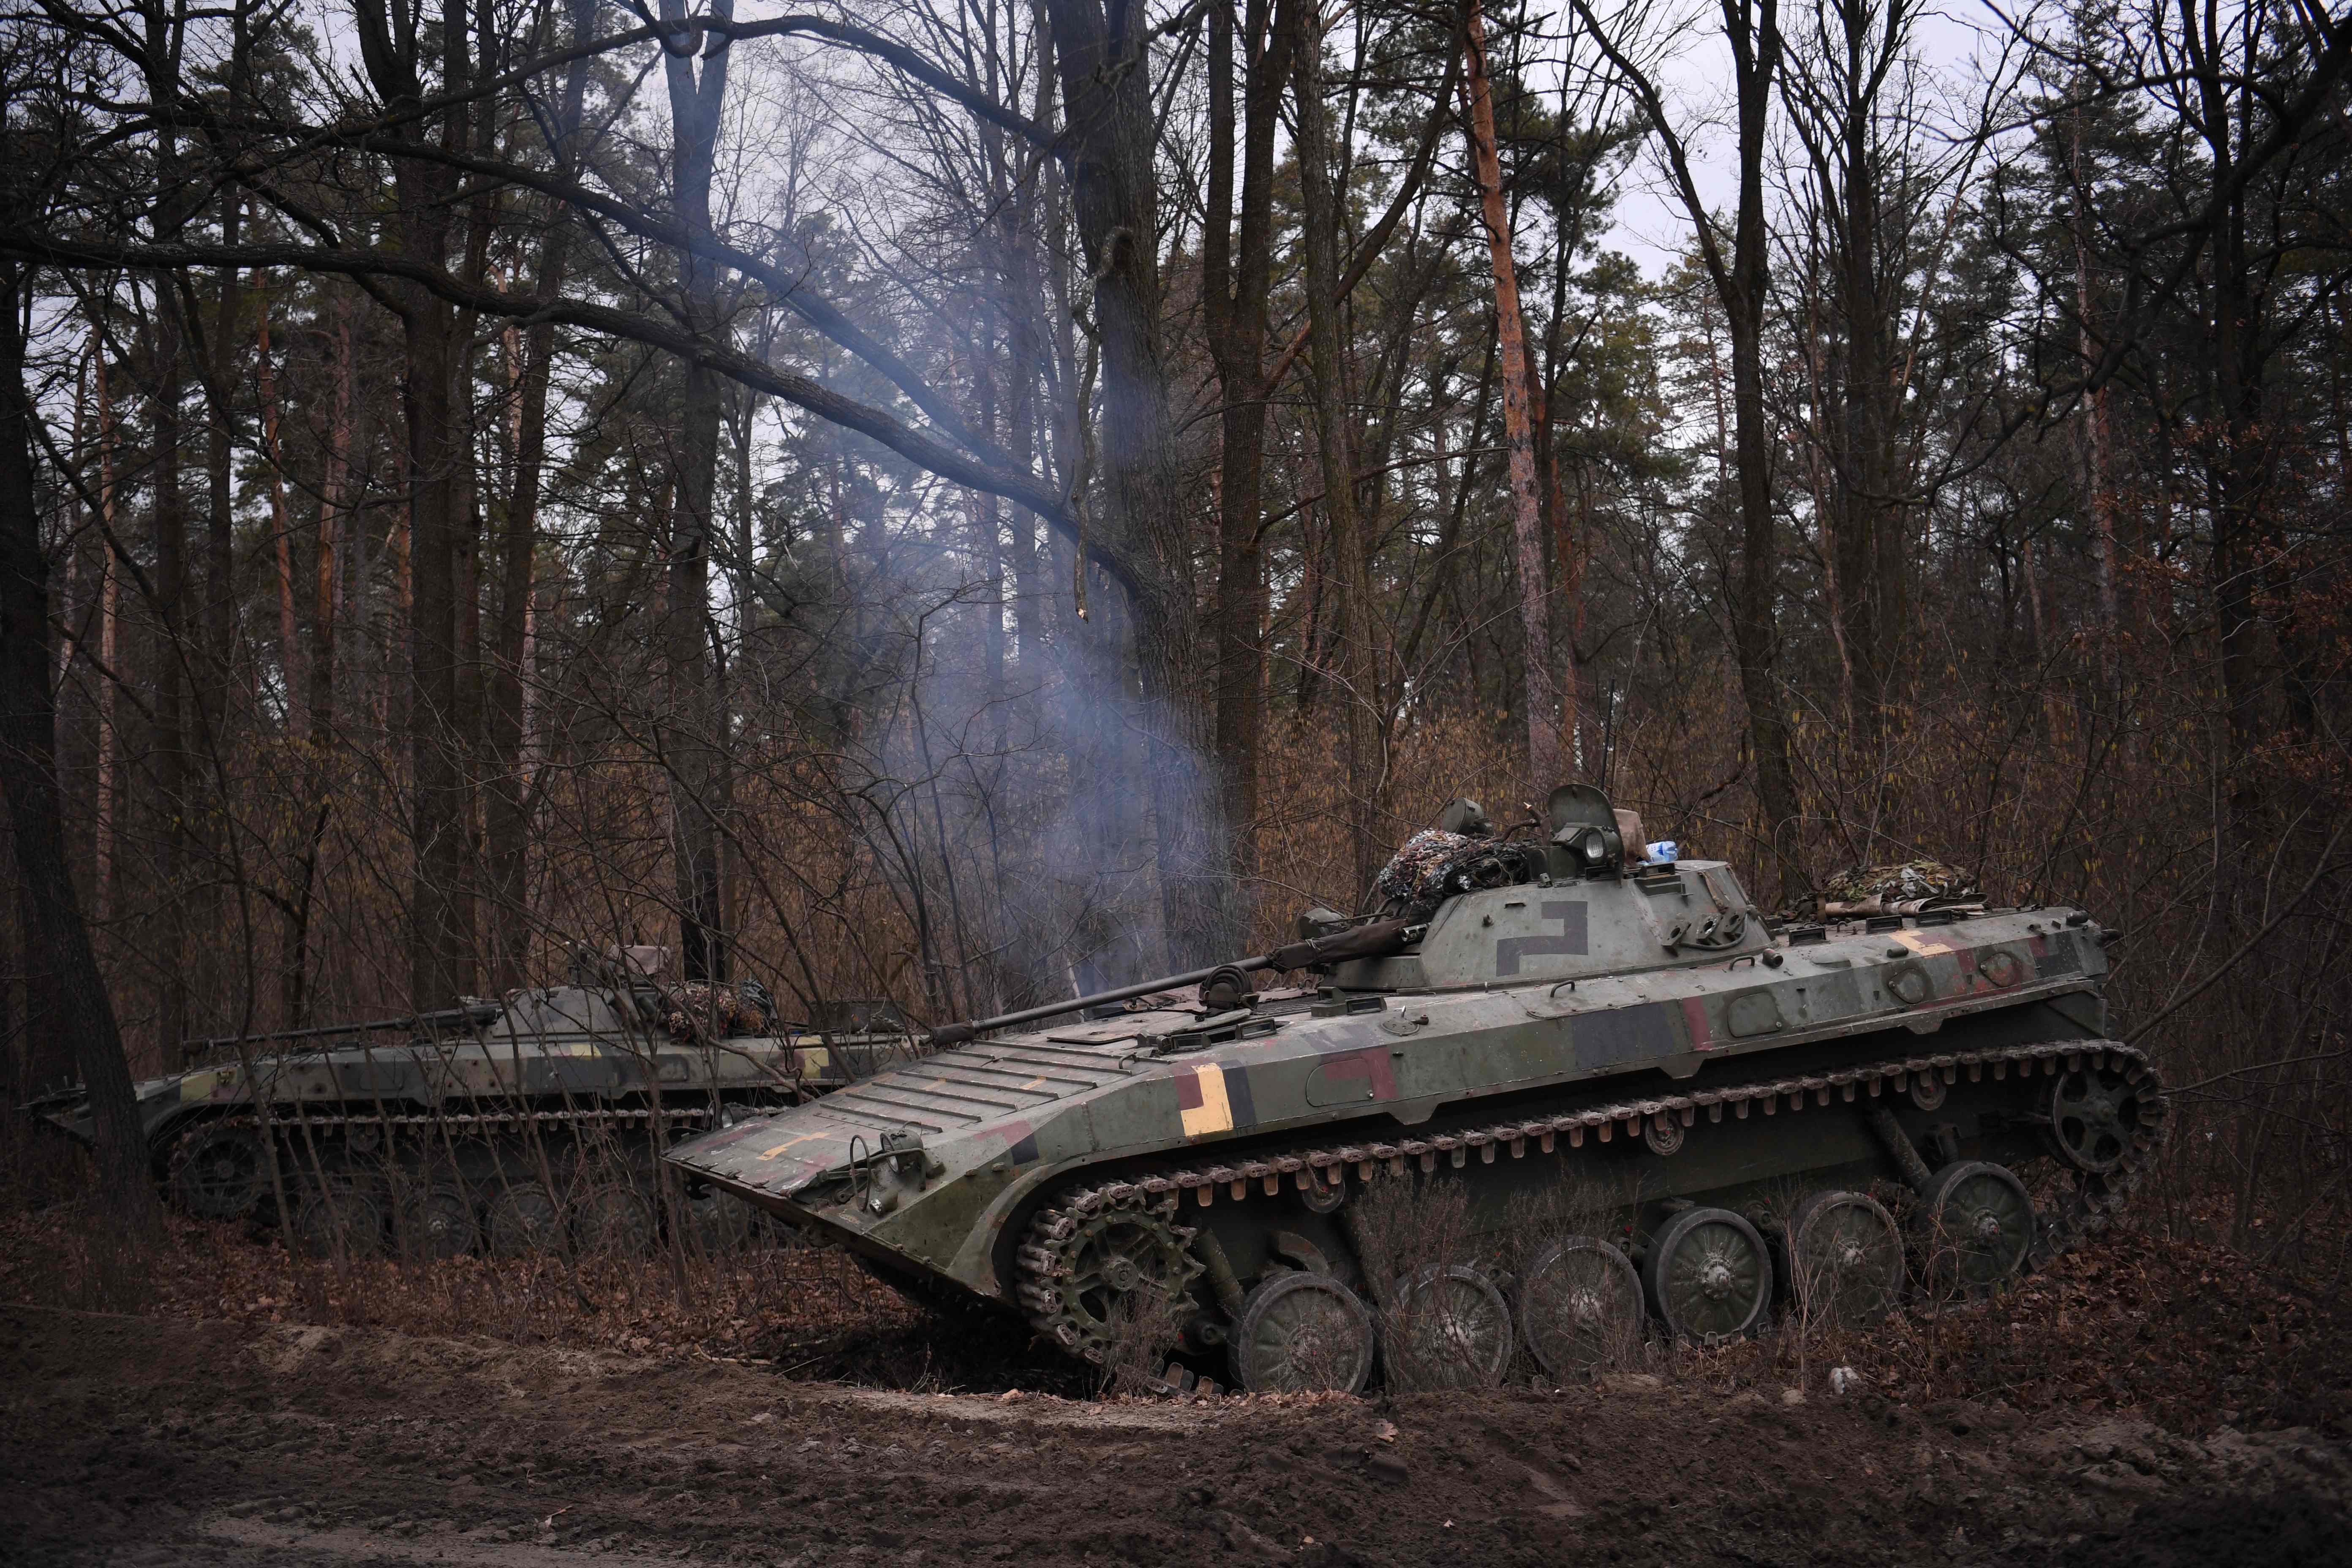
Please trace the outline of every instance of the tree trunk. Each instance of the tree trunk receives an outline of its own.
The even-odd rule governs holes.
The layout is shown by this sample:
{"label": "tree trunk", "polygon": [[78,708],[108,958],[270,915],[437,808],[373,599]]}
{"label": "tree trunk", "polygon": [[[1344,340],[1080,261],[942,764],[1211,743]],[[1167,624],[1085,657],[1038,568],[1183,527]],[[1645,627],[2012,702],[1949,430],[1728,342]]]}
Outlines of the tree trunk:
{"label": "tree trunk", "polygon": [[[453,308],[417,287],[403,285],[393,295],[402,317],[404,345],[403,407],[408,429],[406,573],[411,601],[406,725],[411,776],[410,986],[413,1005],[422,1012],[474,990],[474,939],[468,860],[467,759],[471,752],[459,704],[457,574],[464,435],[454,427],[459,337]],[[449,170],[418,160],[395,160],[394,194],[402,245],[406,253],[437,264],[447,257],[457,181]],[[405,25],[395,32],[383,0],[359,0],[353,11],[367,73],[388,108],[411,109],[426,97],[418,65],[425,43]],[[445,0],[440,30],[442,91],[462,96],[437,116],[440,146],[456,153],[468,150],[467,108],[462,97],[468,79],[468,23],[463,0]],[[419,122],[411,121],[402,134],[422,136]]]}
{"label": "tree trunk", "polygon": [[[1841,652],[1852,672],[1853,723],[1864,750],[1874,754],[1896,706],[1896,664],[1907,639],[1908,538],[1895,449],[1905,389],[1898,369],[1895,305],[1883,285],[1892,243],[1884,183],[1896,160],[1880,146],[1888,113],[1879,100],[1895,62],[1907,46],[1911,16],[1905,0],[1876,6],[1863,0],[1833,0],[1820,28],[1824,47],[1812,72],[1793,67],[1786,79],[1800,137],[1811,155],[1822,208],[1830,216],[1823,237],[1833,334],[1843,371],[1832,376],[1837,406],[1822,417],[1832,429],[1836,534],[1831,555],[1838,589],[1835,616]],[[1884,785],[1873,754],[1870,776]]]}
{"label": "tree trunk", "polygon": [[183,634],[187,580],[185,503],[182,487],[183,337],[178,301],[168,287],[156,289],[151,418],[154,468],[151,517],[156,603],[147,652],[155,689],[150,734],[156,847],[153,900],[157,927],[152,945],[165,981],[159,1037],[173,1045],[189,1032],[190,998],[182,882],[187,861],[186,644]]}
{"label": "tree trunk", "polygon": [[1301,247],[1308,319],[1307,346],[1329,571],[1338,589],[1332,624],[1330,680],[1339,699],[1344,730],[1344,781],[1353,892],[1359,900],[1368,896],[1381,861],[1372,814],[1382,769],[1378,742],[1379,684],[1382,675],[1379,615],[1372,597],[1369,545],[1357,496],[1355,425],[1348,386],[1349,366],[1339,307],[1340,205],[1331,179],[1332,148],[1324,108],[1323,41],[1318,14],[1300,5],[1291,65],[1295,84],[1296,134],[1301,188]]}
{"label": "tree trunk", "polygon": [[1528,355],[1500,173],[1482,11],[1477,0],[1471,0],[1466,10],[1465,74],[1463,89],[1494,279],[1523,653],[1528,782],[1539,791],[1561,781],[1561,712],[1549,634],[1550,611],[1542,510],[1536,465]]}
{"label": "tree trunk", "polygon": [[[243,305],[242,273],[236,268],[220,268],[209,363],[198,361],[210,416],[207,422],[207,498],[205,595],[201,621],[204,682],[199,693],[200,724],[213,726],[216,738],[227,724],[236,658],[235,513],[234,457],[237,326]],[[232,193],[222,217],[223,243],[235,245],[241,219],[241,199]]]}
{"label": "tree trunk", "polygon": [[[1552,402],[1565,370],[1569,279],[1585,233],[1582,178],[1576,188],[1576,218],[1559,222],[1555,239],[1550,309],[1545,325],[1540,367],[1528,355],[1534,378],[1529,393],[1538,478],[1552,563],[1552,647],[1561,709],[1559,737],[1563,773],[1580,775],[1605,786],[1600,759],[1586,731],[1591,707],[1580,650],[1584,642],[1585,616],[1582,585],[1591,517],[1591,479],[1580,474],[1577,504],[1571,508],[1566,491]],[[1567,88],[1562,87],[1561,127],[1567,126]]]}
{"label": "tree trunk", "polygon": [[309,714],[313,743],[322,747],[331,741],[335,727],[339,615],[338,563],[347,550],[344,535],[351,517],[353,364],[350,295],[338,289],[331,308],[330,428],[324,460],[315,552]]}
{"label": "tree trunk", "polygon": [[[2212,538],[2209,567],[2228,731],[2231,771],[2223,828],[2234,848],[2251,844],[2263,794],[2252,761],[2263,738],[2257,600],[2259,560],[2262,385],[2259,346],[2262,309],[2251,276],[2246,202],[2242,186],[2211,212],[2208,235],[2210,354],[2222,435],[2209,462]],[[2216,191],[2230,185],[2237,170],[2235,137],[2244,106],[2231,97],[2250,90],[2225,79],[2229,38],[2216,29],[2210,13],[2186,24],[2204,33],[2189,54],[2197,62],[2201,122]]]}
{"label": "tree trunk", "polygon": [[[184,333],[178,294],[169,279],[159,279],[153,294],[150,395],[152,460],[151,540],[154,561],[152,628],[146,650],[154,687],[149,730],[155,848],[152,863],[155,927],[150,946],[164,981],[157,1027],[160,1037],[173,1047],[189,1032],[190,999],[183,888],[187,855],[187,823],[194,814],[185,796],[188,768],[185,747],[186,652],[183,636],[186,597],[186,521],[182,483],[182,408]],[[179,90],[180,35],[184,23],[155,7],[145,12],[142,68],[153,101],[166,101]],[[158,237],[176,237],[185,218],[175,131],[168,121],[160,128],[155,154],[157,186],[153,220]]]}
{"label": "tree trunk", "polygon": [[1232,951],[1238,935],[1231,864],[1222,828],[1190,577],[1189,494],[1176,458],[1160,343],[1155,121],[1148,58],[1125,59],[1141,49],[1141,10],[1118,4],[1116,29],[1099,0],[1046,0],[1066,110],[1071,197],[1086,262],[1092,277],[1102,369],[1099,460],[1106,524],[1131,560],[1151,562],[1156,574],[1133,595],[1136,649],[1145,710],[1142,718],[1168,963],[1185,968]]}
{"label": "tree trunk", "polygon": [[338,620],[336,587],[337,537],[347,508],[351,437],[351,387],[352,374],[348,295],[337,293],[332,309],[331,412],[316,534],[312,635],[309,671],[308,745],[305,764],[308,833],[291,894],[287,955],[281,975],[281,1001],[286,1028],[308,1027],[310,1020],[310,928],[318,864],[335,795],[328,769],[335,723],[335,671]]}
{"label": "tree trunk", "polygon": [[257,299],[257,374],[263,424],[263,459],[267,467],[277,584],[280,679],[284,686],[286,708],[285,734],[298,737],[308,729],[306,707],[309,689],[301,669],[290,530],[284,489],[282,458],[278,438],[279,413],[271,353],[268,301],[263,279],[257,274],[254,281]]}
{"label": "tree trunk", "polygon": [[103,926],[114,910],[113,878],[119,827],[121,776],[121,746],[118,729],[119,685],[124,676],[120,644],[121,566],[116,558],[115,426],[107,347],[101,341],[97,353],[98,426],[100,448],[99,516],[102,525],[100,599],[100,648],[103,669],[97,694],[98,721],[93,835],[94,900],[98,921]]}
{"label": "tree trunk", "polygon": [[1239,231],[1234,234],[1235,144],[1233,11],[1222,5],[1211,10],[1209,205],[1203,237],[1203,308],[1222,396],[1216,599],[1215,732],[1224,824],[1237,879],[1255,872],[1254,833],[1259,811],[1258,772],[1264,735],[1266,581],[1261,541],[1266,409],[1264,359],[1271,289],[1274,166],[1281,97],[1297,31],[1289,3],[1269,28],[1270,0],[1248,0],[1244,19]]}
{"label": "tree trunk", "polygon": [[[541,321],[524,333],[514,431],[514,468],[503,511],[493,646],[485,676],[485,901],[490,919],[488,950],[491,988],[499,994],[524,984],[533,931],[528,896],[533,787],[528,748],[530,644],[537,528],[545,464],[547,405],[554,343],[553,324]],[[584,58],[568,68],[560,100],[552,153],[561,176],[575,178],[579,162],[578,142],[589,63]],[[542,299],[561,292],[567,273],[572,231],[567,214],[550,208],[533,281],[534,291]],[[596,0],[569,0],[571,39],[575,45],[593,41],[602,7]]]}
{"label": "tree trunk", "polygon": [[[466,794],[457,690],[456,469],[459,459],[453,439],[454,323],[446,306],[416,299],[404,325],[406,356],[403,402],[410,434],[409,565],[413,602],[406,717],[413,792],[414,847],[411,901],[411,994],[417,1009],[448,1005],[457,995],[472,991],[472,936],[466,892]],[[413,229],[439,230],[428,215],[413,223]]]}
{"label": "tree trunk", "polygon": [[1797,809],[1788,729],[1775,676],[1777,563],[1771,501],[1772,434],[1764,401],[1760,351],[1769,281],[1762,166],[1769,109],[1783,47],[1775,0],[1722,0],[1720,16],[1732,58],[1738,121],[1738,196],[1729,258],[1724,256],[1712,210],[1695,181],[1688,149],[1671,121],[1658,87],[1593,14],[1587,0],[1570,0],[1579,16],[1620,76],[1631,85],[1661,141],[1725,320],[1731,348],[1735,460],[1739,493],[1740,546],[1737,574],[1727,593],[1743,701],[1748,710],[1762,837],[1780,868],[1783,901],[1810,884],[1799,857]]}
{"label": "tree trunk", "polygon": [[50,1025],[67,1037],[88,1094],[95,1128],[100,1198],[118,1234],[143,1245],[162,1240],[162,1217],[115,1014],[94,955],[68,862],[55,755],[55,710],[49,679],[48,595],[31,453],[36,410],[25,384],[24,268],[0,268],[0,784],[9,808],[17,872],[29,897],[58,1009]]}
{"label": "tree trunk", "polygon": [[1763,387],[1762,341],[1769,283],[1762,168],[1768,110],[1781,50],[1775,0],[1759,0],[1752,25],[1727,0],[1724,12],[1738,66],[1739,192],[1727,288],[1722,290],[1732,358],[1736,464],[1739,487],[1742,545],[1732,617],[1743,698],[1748,710],[1765,837],[1780,865],[1782,900],[1811,884],[1797,853],[1798,816],[1788,725],[1778,687],[1776,613],[1778,553],[1772,507],[1772,437]]}
{"label": "tree trunk", "polygon": [[[2086,396],[2082,413],[2083,479],[2094,527],[2094,556],[2098,604],[2104,630],[2110,642],[2105,655],[2113,670],[2115,653],[2112,641],[2120,628],[2115,507],[2107,475],[2108,443],[2107,387],[2104,383]],[[2095,340],[2092,328],[2094,310],[2088,226],[2088,191],[2084,177],[2081,115],[2078,109],[2073,122],[2071,180],[2072,237],[2074,245],[2078,353],[2086,368],[2096,363],[2103,352]]]}
{"label": "tree trunk", "polygon": [[[709,554],[713,519],[721,386],[719,374],[698,364],[688,367],[676,457],[677,496],[672,510],[665,648],[669,686],[668,720],[660,729],[671,782],[674,858],[683,973],[688,981],[724,981],[728,973],[719,871],[719,835],[715,809],[720,717],[713,710],[709,637]],[[710,35],[698,76],[689,57],[672,50],[664,56],[674,133],[672,176],[674,206],[689,235],[711,234],[710,190],[730,51],[723,37]],[[716,265],[690,251],[680,257],[688,327],[714,336],[720,331]],[[684,0],[664,0],[662,14],[668,21],[685,18]],[[724,20],[732,16],[732,0],[715,0],[714,14]]]}

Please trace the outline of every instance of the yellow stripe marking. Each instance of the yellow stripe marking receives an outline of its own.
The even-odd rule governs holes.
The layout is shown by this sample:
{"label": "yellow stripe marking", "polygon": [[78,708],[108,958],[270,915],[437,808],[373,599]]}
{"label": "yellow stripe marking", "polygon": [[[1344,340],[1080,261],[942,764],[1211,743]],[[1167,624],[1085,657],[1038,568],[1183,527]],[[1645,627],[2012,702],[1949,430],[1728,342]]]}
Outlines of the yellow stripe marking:
{"label": "yellow stripe marking", "polygon": [[1948,954],[1957,951],[1948,944],[1932,941],[1913,931],[1905,931],[1893,933],[1893,941],[1922,956]]}
{"label": "yellow stripe marking", "polygon": [[1234,1120],[1221,1067],[1204,1063],[1191,1069],[1199,1086],[1202,1103],[1197,1109],[1183,1109],[1180,1113],[1184,1135],[1192,1138],[1233,1129]]}
{"label": "yellow stripe marking", "polygon": [[798,1144],[824,1140],[831,1136],[828,1132],[814,1131],[803,1133],[764,1150],[757,1158],[763,1162],[773,1160]]}

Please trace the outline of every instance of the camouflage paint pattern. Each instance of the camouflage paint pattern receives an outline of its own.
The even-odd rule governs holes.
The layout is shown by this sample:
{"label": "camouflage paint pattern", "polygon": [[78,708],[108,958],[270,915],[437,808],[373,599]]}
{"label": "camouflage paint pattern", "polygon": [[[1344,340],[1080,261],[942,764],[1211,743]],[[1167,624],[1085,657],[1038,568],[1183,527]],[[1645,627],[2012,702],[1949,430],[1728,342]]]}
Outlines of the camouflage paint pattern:
{"label": "camouflage paint pattern", "polygon": [[[1851,923],[1790,941],[1769,935],[1727,865],[1688,861],[1621,877],[1467,892],[1446,902],[1412,954],[1343,963],[1312,1008],[1287,1014],[1163,1006],[976,1043],[915,1061],[817,1101],[714,1131],[673,1149],[670,1160],[693,1173],[881,1260],[895,1260],[990,1299],[1005,1299],[1008,1239],[1045,1194],[1097,1166],[1138,1169],[1168,1156],[1196,1166],[1217,1151],[1347,1136],[1368,1141],[1496,1105],[1528,1106],[1621,1079],[1674,1083],[1680,1091],[1760,1070],[1759,1055],[1790,1058],[1878,1033],[1931,1035],[1956,1024],[2003,1038],[2102,1032],[2105,950],[2086,915],[2061,909]],[[1711,920],[1738,937],[1710,950],[1669,942]]]}

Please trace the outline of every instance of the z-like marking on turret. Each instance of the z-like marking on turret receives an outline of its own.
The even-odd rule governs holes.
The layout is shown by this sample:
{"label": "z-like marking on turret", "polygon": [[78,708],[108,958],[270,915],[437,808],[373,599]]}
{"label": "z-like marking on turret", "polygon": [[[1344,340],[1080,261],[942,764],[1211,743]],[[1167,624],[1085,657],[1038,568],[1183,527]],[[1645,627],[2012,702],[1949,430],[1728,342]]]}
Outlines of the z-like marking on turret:
{"label": "z-like marking on turret", "polygon": [[1522,958],[1538,956],[1585,956],[1589,951],[1589,905],[1581,900],[1545,900],[1539,905],[1539,920],[1546,923],[1558,922],[1561,928],[1559,933],[1500,938],[1496,944],[1496,970],[1498,976],[1516,976],[1520,973]]}

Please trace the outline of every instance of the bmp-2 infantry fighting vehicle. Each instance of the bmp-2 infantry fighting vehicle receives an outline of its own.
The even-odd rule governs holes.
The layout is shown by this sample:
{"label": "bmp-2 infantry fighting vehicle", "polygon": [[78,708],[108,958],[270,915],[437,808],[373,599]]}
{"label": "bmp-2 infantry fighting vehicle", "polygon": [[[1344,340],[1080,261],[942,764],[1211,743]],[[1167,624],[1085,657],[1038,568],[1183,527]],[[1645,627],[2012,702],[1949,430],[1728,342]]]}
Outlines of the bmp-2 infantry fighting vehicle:
{"label": "bmp-2 infantry fighting vehicle", "polygon": [[[1706,1340],[1757,1331],[1789,1283],[1801,1307],[1866,1320],[1895,1302],[1914,1270],[1937,1290],[1989,1290],[2097,1228],[2127,1194],[2165,1126],[2162,1090],[2141,1051],[2106,1038],[2105,930],[2080,910],[1995,908],[1894,884],[1817,923],[1770,926],[1722,862],[1652,860],[1638,847],[1638,823],[1588,786],[1562,786],[1541,819],[1494,837],[1472,802],[1449,807],[1447,830],[1417,835],[1381,876],[1376,917],[1307,916],[1298,942],[1215,970],[932,1033],[937,1053],[811,1103],[698,1136],[668,1155],[688,1172],[840,1241],[911,1295],[999,1302],[1069,1351],[1103,1360],[1146,1308],[1179,1323],[1194,1360],[1220,1346],[1245,1387],[1361,1386],[1391,1328],[1416,1298],[1483,1376],[1499,1376],[1520,1345],[1557,1377],[1645,1330]],[[1493,1265],[1374,1278],[1379,1175],[1450,1174],[1490,1233],[1560,1186],[1615,1195],[1608,1218]],[[1276,1003],[1252,994],[1247,971],[1313,971],[1314,993]],[[1199,980],[1196,1005],[1155,999],[1104,1016],[1094,1005]],[[988,1038],[989,1031],[1085,1008],[1084,1020]]]}
{"label": "bmp-2 infantry fighting vehicle", "polygon": [[[158,1179],[175,1205],[202,1218],[276,1220],[282,1195],[294,1242],[309,1250],[373,1253],[388,1244],[427,1256],[529,1251],[566,1237],[583,1246],[644,1249],[668,1222],[687,1225],[707,1246],[736,1243],[759,1215],[698,1183],[675,1184],[666,1198],[655,1178],[656,1145],[828,1091],[916,1055],[920,1045],[888,1003],[835,1004],[822,1012],[816,1030],[780,1025],[760,984],[664,984],[660,947],[616,948],[575,957],[571,985],[531,989],[421,1016],[189,1045],[193,1069],[135,1088]],[[93,1133],[85,1096],[72,1089],[34,1103],[37,1112],[87,1143]]]}

